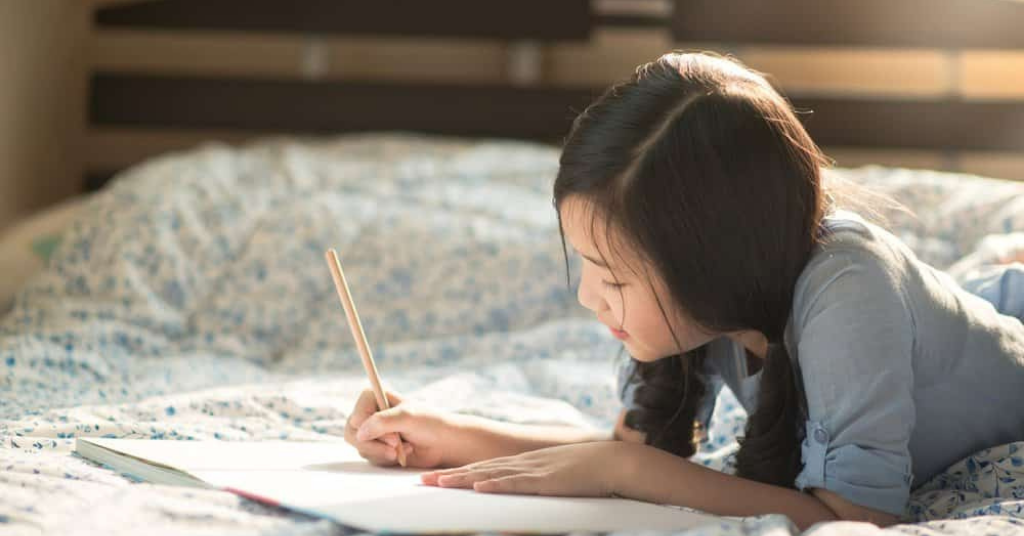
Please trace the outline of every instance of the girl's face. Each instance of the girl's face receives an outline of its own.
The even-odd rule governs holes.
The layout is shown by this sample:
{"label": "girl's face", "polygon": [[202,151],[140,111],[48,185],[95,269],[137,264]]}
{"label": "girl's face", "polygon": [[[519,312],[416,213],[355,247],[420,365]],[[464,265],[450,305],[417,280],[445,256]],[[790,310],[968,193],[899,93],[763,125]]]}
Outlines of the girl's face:
{"label": "girl's face", "polygon": [[[564,235],[573,248],[583,257],[582,271],[577,298],[581,305],[594,312],[598,320],[607,326],[614,336],[622,340],[627,350],[634,359],[647,362],[692,350],[714,339],[715,335],[690,320],[674,303],[660,277],[632,251],[618,251],[618,255],[610,255],[609,237],[605,236],[605,224],[600,218],[596,219],[588,202],[576,196],[570,196],[562,202],[560,212]],[[671,324],[666,323],[666,314]],[[674,332],[679,344],[673,337]]]}

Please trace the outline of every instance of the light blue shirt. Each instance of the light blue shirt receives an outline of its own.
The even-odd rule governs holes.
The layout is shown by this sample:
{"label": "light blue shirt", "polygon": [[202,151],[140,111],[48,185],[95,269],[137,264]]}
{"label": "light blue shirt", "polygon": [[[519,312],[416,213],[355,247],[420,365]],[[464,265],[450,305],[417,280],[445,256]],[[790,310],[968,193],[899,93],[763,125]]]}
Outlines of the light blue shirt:
{"label": "light blue shirt", "polygon": [[[1024,270],[1018,265],[990,275],[990,281],[973,284],[986,300],[963,289],[946,274],[923,263],[894,235],[848,212],[839,212],[824,220],[829,239],[816,250],[796,283],[792,312],[784,337],[804,399],[805,435],[801,446],[803,467],[795,482],[796,489],[821,488],[830,490],[857,504],[898,515],[904,512],[912,483],[922,484],[958,460],[986,447],[1024,439],[1024,326],[1018,318],[999,313],[993,303],[1005,311],[1021,311],[1024,300]],[[744,349],[725,337],[709,343],[706,365],[710,388],[696,417],[707,424],[721,385],[727,384],[750,415],[755,411],[761,371],[748,376]],[[624,383],[633,367],[627,365],[620,376],[624,404],[630,408],[637,383]]]}

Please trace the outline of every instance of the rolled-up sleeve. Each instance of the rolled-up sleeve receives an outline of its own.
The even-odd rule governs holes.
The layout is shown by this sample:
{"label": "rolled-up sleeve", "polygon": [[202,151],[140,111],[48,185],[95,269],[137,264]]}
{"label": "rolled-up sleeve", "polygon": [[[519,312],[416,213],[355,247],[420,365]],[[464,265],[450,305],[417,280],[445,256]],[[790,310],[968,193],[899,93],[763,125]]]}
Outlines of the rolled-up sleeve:
{"label": "rolled-up sleeve", "polygon": [[897,515],[903,513],[908,498],[912,477],[909,443],[915,420],[912,367],[914,331],[913,317],[902,289],[901,275],[880,253],[842,250],[810,265],[798,284],[793,317],[799,326],[796,347],[807,404],[806,434],[801,446],[803,467],[795,481],[797,489],[822,488],[836,493],[852,503]]}

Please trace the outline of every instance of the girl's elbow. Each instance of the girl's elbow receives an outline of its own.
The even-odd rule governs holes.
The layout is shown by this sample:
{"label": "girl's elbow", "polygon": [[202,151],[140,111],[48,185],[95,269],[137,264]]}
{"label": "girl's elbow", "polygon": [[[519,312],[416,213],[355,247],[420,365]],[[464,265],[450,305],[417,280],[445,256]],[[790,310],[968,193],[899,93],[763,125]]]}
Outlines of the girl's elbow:
{"label": "girl's elbow", "polygon": [[898,524],[900,520],[898,516],[875,509],[856,504],[829,490],[815,488],[811,492],[831,514],[834,520],[861,522],[871,523],[882,528]]}

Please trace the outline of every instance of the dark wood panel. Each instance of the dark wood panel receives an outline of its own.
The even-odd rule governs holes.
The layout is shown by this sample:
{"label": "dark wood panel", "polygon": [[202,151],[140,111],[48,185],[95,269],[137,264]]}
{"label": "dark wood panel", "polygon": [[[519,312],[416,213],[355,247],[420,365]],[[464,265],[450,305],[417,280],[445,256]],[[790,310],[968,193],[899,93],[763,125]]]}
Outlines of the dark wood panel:
{"label": "dark wood panel", "polygon": [[1024,101],[974,101],[952,100],[916,101],[856,99],[793,99],[798,109],[812,111],[801,116],[811,135],[821,145],[945,150],[1024,150]]}
{"label": "dark wood panel", "polygon": [[101,26],[121,26],[175,29],[202,29],[340,34],[362,34],[416,36],[472,37],[511,39],[571,40],[587,39],[590,28],[589,0],[525,0],[505,1],[478,0],[163,0],[102,8],[96,12],[95,23]]}
{"label": "dark wood panel", "polygon": [[97,191],[104,187],[117,173],[119,170],[90,170],[86,169],[82,181],[81,192],[88,193]]}
{"label": "dark wood panel", "polygon": [[407,130],[461,136],[498,136],[558,142],[564,137],[573,119],[598,93],[584,89],[524,88],[481,85],[408,85],[362,82],[321,82],[199,78],[141,75],[99,74],[93,76],[90,100],[90,120],[95,125],[178,127],[321,133],[373,130]]}
{"label": "dark wood panel", "polygon": [[[329,133],[374,130],[403,130],[462,136],[494,136],[560,142],[574,118],[601,90],[553,88],[516,88],[500,86],[408,85],[356,82],[317,83],[298,81],[218,79],[109,74],[98,74],[93,79],[90,109],[91,122],[95,125],[230,129],[314,133]],[[800,115],[815,139],[820,145],[955,150],[1024,150],[1024,101],[898,100],[839,98],[794,98],[797,109],[811,111]]]}
{"label": "dark wood panel", "polygon": [[594,26],[622,27],[627,28],[635,28],[668,29],[671,24],[671,18],[656,15],[638,14],[593,14],[592,21]]}
{"label": "dark wood panel", "polygon": [[681,41],[747,43],[786,45],[828,45],[963,48],[1024,48],[1024,3],[1005,0],[676,0],[672,26],[675,39]]}

